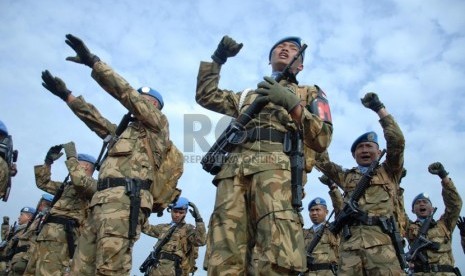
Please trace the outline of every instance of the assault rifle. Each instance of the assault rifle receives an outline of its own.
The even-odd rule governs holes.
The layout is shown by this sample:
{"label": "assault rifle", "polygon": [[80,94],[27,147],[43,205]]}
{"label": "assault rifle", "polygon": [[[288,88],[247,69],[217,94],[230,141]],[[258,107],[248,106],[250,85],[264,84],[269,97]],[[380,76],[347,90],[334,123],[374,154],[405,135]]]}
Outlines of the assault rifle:
{"label": "assault rifle", "polygon": [[344,237],[347,241],[351,236],[350,231],[348,225],[349,221],[355,217],[363,215],[364,212],[359,209],[358,202],[367,189],[370,185],[370,182],[373,177],[382,157],[383,157],[386,152],[385,148],[381,153],[378,159],[373,161],[370,165],[367,170],[359,181],[349,200],[345,203],[343,208],[336,217],[335,221],[331,223],[329,228],[332,233],[337,234],[344,226]]}
{"label": "assault rifle", "polygon": [[307,249],[307,268],[310,268],[315,263],[315,259],[312,255],[313,252],[316,247],[320,241],[323,235],[325,228],[335,211],[334,208],[333,210],[326,221],[325,222],[321,227],[315,234],[309,245]]}
{"label": "assault rifle", "polygon": [[133,120],[131,112],[128,112],[128,113],[124,115],[120,122],[115,131],[115,135],[108,134],[103,140],[103,144],[101,150],[97,159],[94,165],[95,168],[98,172],[101,166],[101,165],[108,155],[108,151],[116,142],[118,138],[123,132],[127,127],[132,120]]}
{"label": "assault rifle", "polygon": [[221,169],[226,160],[234,146],[245,142],[247,138],[247,133],[245,129],[246,124],[257,114],[258,114],[265,105],[269,102],[268,98],[260,96],[256,98],[254,102],[248,107],[246,111],[242,113],[234,120],[230,124],[224,131],[206,154],[201,160],[202,168],[206,171],[215,176]]}
{"label": "assault rifle", "polygon": [[[244,143],[247,138],[247,132],[245,131],[245,127],[261,110],[269,101],[266,97],[257,97],[253,103],[242,113],[234,120],[232,120],[230,124],[223,132],[206,154],[201,160],[202,168],[206,171],[215,176],[220,171],[222,166],[225,162],[231,150],[237,145]],[[285,78],[291,79],[295,81],[295,76],[290,70],[295,61],[300,57],[307,47],[307,45],[303,44],[298,53],[293,58],[289,64],[284,68],[283,72],[279,74],[275,79],[278,82]],[[303,162],[302,164],[302,170],[303,168]]]}
{"label": "assault rifle", "polygon": [[171,227],[165,236],[156,247],[155,247],[153,251],[151,251],[146,259],[142,264],[139,269],[142,274],[143,272],[146,276],[150,274],[150,271],[152,267],[156,267],[158,264],[160,255],[162,248],[170,239],[174,232],[178,226],[178,224],[175,224],[177,225]]}
{"label": "assault rifle", "polygon": [[291,171],[291,204],[297,211],[301,211],[302,209],[303,185],[302,187],[303,177],[304,164],[305,160],[304,157],[302,136],[300,130],[294,131],[289,131],[285,134],[283,152],[288,155],[290,159]]}
{"label": "assault rifle", "polygon": [[432,214],[425,219],[421,226],[418,236],[414,241],[406,255],[406,260],[409,262],[413,261],[414,262],[418,261],[422,264],[427,264],[428,262],[427,257],[424,251],[425,249],[438,250],[439,248],[439,244],[431,241],[427,239],[427,233],[429,229],[435,213],[437,209],[436,206],[433,210]]}
{"label": "assault rifle", "polygon": [[13,136],[9,135],[5,137],[0,141],[0,157],[4,159],[8,166],[9,173],[8,174],[8,179],[4,195],[3,194],[2,199],[5,203],[8,199],[11,188],[11,177],[15,175],[17,173],[12,174],[13,163],[17,162],[18,154],[18,150],[14,150],[13,147],[13,142],[12,137]]}

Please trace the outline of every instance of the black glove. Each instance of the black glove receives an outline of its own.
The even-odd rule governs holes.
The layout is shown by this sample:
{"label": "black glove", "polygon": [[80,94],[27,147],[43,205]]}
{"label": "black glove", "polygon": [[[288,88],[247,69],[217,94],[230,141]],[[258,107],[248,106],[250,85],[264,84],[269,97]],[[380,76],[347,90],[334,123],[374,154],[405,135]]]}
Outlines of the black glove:
{"label": "black glove", "polygon": [[329,189],[331,189],[333,185],[334,184],[335,184],[329,177],[323,174],[323,175],[317,178],[321,181],[320,182],[328,186]]}
{"label": "black glove", "polygon": [[457,227],[459,228],[460,232],[460,234],[462,237],[465,236],[465,217],[459,217],[457,223]]}
{"label": "black glove", "polygon": [[195,220],[195,222],[203,222],[203,219],[202,219],[198,209],[194,203],[192,202],[187,203],[193,208],[188,210],[194,218]]}
{"label": "black glove", "polygon": [[224,36],[218,45],[217,49],[215,51],[211,57],[216,63],[220,64],[224,64],[226,61],[228,57],[232,57],[236,55],[241,49],[243,47],[243,43],[237,43],[235,40],[228,36]]}
{"label": "black glove", "polygon": [[42,86],[46,88],[48,90],[53,94],[60,98],[64,101],[66,101],[68,97],[72,92],[71,91],[67,89],[66,85],[60,78],[56,77],[55,77],[47,70],[46,70],[42,72],[42,79],[43,81]]}
{"label": "black glove", "polygon": [[258,84],[258,88],[256,91],[257,93],[268,97],[270,101],[277,105],[283,106],[288,112],[300,103],[300,98],[296,95],[291,92],[288,88],[282,86],[278,83],[271,77],[265,76],[263,81]]}
{"label": "black glove", "polygon": [[448,174],[448,172],[446,172],[443,166],[440,162],[436,162],[429,165],[428,170],[431,174],[433,174],[438,175],[441,179],[445,178]]}
{"label": "black glove", "polygon": [[376,112],[378,112],[380,109],[385,107],[384,105],[379,99],[377,94],[372,92],[368,92],[361,100],[362,104],[366,107]]}
{"label": "black glove", "polygon": [[74,142],[70,142],[62,145],[65,151],[65,152],[67,159],[72,158],[72,157],[77,158],[77,154],[76,149]]}
{"label": "black glove", "polygon": [[61,151],[63,147],[62,145],[55,145],[57,146],[52,146],[47,153],[45,159],[45,163],[49,165],[53,164],[53,162],[60,158],[63,154]]}
{"label": "black glove", "polygon": [[77,55],[73,57],[67,57],[66,60],[86,65],[93,69],[93,65],[97,62],[100,61],[99,57],[91,53],[82,40],[70,34],[68,34],[67,33],[65,42],[75,51]]}

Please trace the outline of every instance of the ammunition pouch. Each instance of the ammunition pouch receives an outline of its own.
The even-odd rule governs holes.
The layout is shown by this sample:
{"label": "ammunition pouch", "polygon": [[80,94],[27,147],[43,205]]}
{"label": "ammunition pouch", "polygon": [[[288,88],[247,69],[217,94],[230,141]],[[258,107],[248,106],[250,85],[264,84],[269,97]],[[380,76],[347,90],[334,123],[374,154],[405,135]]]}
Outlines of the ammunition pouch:
{"label": "ammunition pouch", "polygon": [[54,223],[63,225],[65,231],[68,248],[68,250],[69,258],[72,259],[74,254],[75,248],[75,240],[74,236],[73,229],[79,227],[79,224],[75,219],[57,216],[49,215],[46,219],[45,223]]}

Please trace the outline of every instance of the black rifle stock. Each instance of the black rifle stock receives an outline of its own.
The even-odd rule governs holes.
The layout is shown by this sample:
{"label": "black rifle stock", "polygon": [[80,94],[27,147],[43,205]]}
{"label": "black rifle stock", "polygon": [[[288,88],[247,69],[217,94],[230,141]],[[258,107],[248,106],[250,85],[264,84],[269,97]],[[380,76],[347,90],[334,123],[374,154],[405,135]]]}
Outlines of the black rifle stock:
{"label": "black rifle stock", "polygon": [[324,231],[335,211],[334,208],[333,210],[328,218],[318,231],[316,232],[307,249],[306,255],[307,257],[307,268],[314,264],[315,260],[312,254],[314,250],[320,241],[323,235]]}
{"label": "black rifle stock", "polygon": [[291,203],[294,209],[300,212],[302,208],[303,186],[303,174],[305,158],[304,157],[302,136],[300,130],[294,131],[288,131],[285,136],[284,143],[284,152],[289,156],[291,169]]}
{"label": "black rifle stock", "polygon": [[419,261],[422,264],[427,264],[428,262],[427,257],[423,251],[427,249],[437,250],[439,246],[438,244],[427,239],[427,233],[429,229],[435,213],[437,209],[436,206],[430,216],[428,216],[422,224],[417,238],[414,241],[406,255],[407,262],[411,262],[411,261],[415,262]]}
{"label": "black rifle stock", "polygon": [[246,111],[242,113],[234,120],[231,123],[221,135],[202,159],[201,162],[203,169],[213,175],[215,175],[219,172],[229,153],[235,145],[245,142],[246,137],[245,126],[255,115],[259,113],[264,106],[269,102],[269,99],[265,97],[257,97],[253,103],[248,107]]}
{"label": "black rifle stock", "polygon": [[343,227],[347,226],[344,235],[346,239],[350,238],[350,234],[348,231],[348,224],[351,219],[356,215],[362,212],[358,207],[358,200],[362,197],[366,190],[370,186],[370,182],[374,175],[375,171],[379,164],[381,159],[386,152],[386,150],[384,149],[377,160],[373,161],[358,183],[349,200],[345,203],[343,208],[336,217],[335,221],[330,224],[330,231],[335,234],[339,233]]}
{"label": "black rifle stock", "polygon": [[119,137],[127,127],[131,121],[132,119],[131,114],[132,116],[131,112],[127,112],[122,118],[120,122],[115,131],[115,135],[108,134],[105,138],[104,138],[102,147],[98,157],[94,165],[96,170],[99,171],[101,165],[108,155],[108,150],[112,147]]}
{"label": "black rifle stock", "polygon": [[174,232],[178,226],[179,225],[176,225],[171,227],[165,236],[160,242],[148,256],[144,262],[142,264],[139,269],[141,273],[144,273],[144,275],[149,275],[150,271],[150,268],[157,265],[158,263],[162,247],[169,241]]}

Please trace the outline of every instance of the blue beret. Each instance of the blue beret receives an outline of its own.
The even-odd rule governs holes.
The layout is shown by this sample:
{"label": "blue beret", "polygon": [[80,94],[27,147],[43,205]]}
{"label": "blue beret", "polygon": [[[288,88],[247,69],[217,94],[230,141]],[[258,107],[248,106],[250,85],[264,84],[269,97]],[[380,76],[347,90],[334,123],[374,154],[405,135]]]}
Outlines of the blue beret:
{"label": "blue beret", "polygon": [[357,146],[359,144],[363,142],[372,142],[378,145],[378,140],[377,135],[375,132],[371,131],[366,133],[365,133],[358,137],[353,143],[351,147],[351,152],[354,153]]}
{"label": "blue beret", "polygon": [[28,213],[33,214],[36,212],[35,208],[29,207],[23,207],[20,212]]}
{"label": "blue beret", "polygon": [[189,200],[188,199],[183,197],[179,197],[175,204],[170,204],[170,207],[173,209],[188,209]]}
{"label": "blue beret", "polygon": [[6,126],[3,122],[3,121],[0,120],[0,133],[6,135],[8,135],[8,131]]}
{"label": "blue beret", "polygon": [[[269,60],[271,60],[272,51],[280,44],[284,42],[291,42],[293,43],[300,48],[302,47],[302,41],[300,37],[292,36],[288,37],[286,37],[280,40],[273,45],[270,50],[269,55]],[[302,54],[302,60],[303,62],[305,52],[303,53]]]}
{"label": "blue beret", "polygon": [[158,100],[158,101],[160,104],[160,110],[163,108],[164,104],[164,102],[161,94],[157,91],[149,87],[145,87],[147,86],[143,87],[140,87],[137,91],[142,94],[146,94],[153,97]]}
{"label": "blue beret", "polygon": [[414,207],[416,201],[421,199],[425,199],[429,201],[431,205],[431,201],[428,194],[422,193],[419,194],[413,199],[412,204],[412,209],[413,211]]}
{"label": "blue beret", "polygon": [[323,198],[317,197],[315,198],[310,202],[308,206],[308,210],[310,210],[313,206],[318,205],[322,205],[326,207],[327,207],[326,201]]}
{"label": "blue beret", "polygon": [[94,164],[96,161],[96,159],[92,156],[88,154],[79,153],[77,158],[79,161],[83,161],[88,162]]}
{"label": "blue beret", "polygon": [[42,199],[47,201],[52,202],[52,201],[54,197],[53,195],[49,194],[43,194],[41,198]]}

